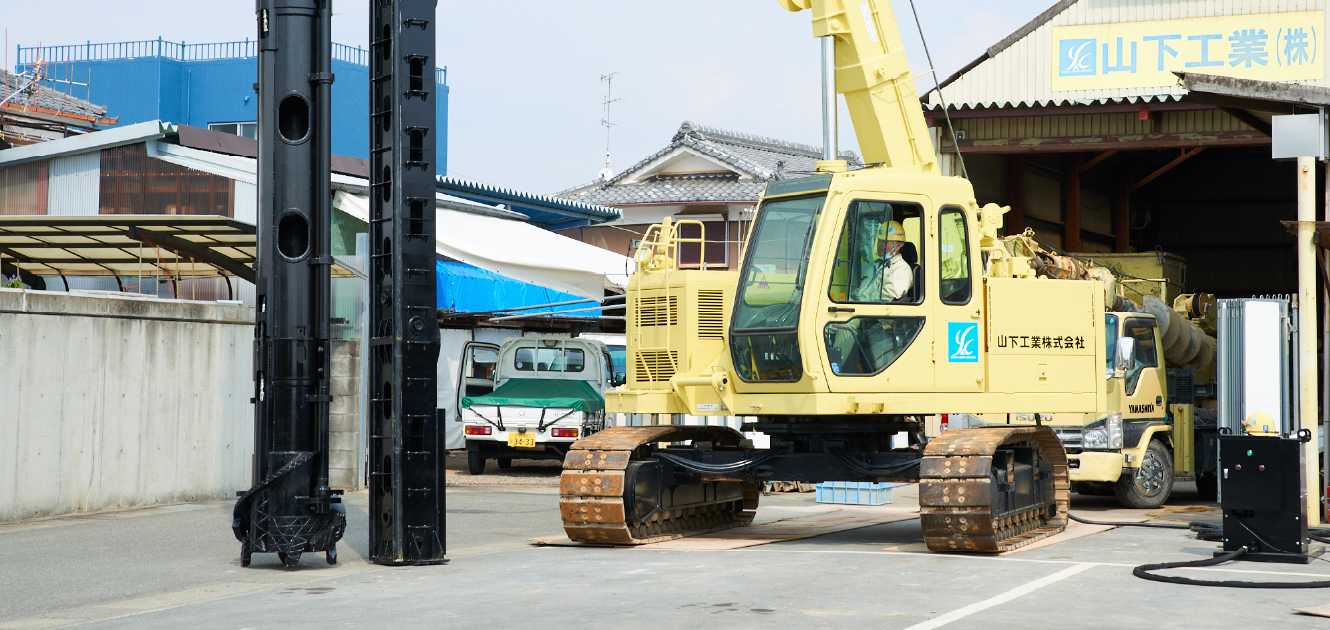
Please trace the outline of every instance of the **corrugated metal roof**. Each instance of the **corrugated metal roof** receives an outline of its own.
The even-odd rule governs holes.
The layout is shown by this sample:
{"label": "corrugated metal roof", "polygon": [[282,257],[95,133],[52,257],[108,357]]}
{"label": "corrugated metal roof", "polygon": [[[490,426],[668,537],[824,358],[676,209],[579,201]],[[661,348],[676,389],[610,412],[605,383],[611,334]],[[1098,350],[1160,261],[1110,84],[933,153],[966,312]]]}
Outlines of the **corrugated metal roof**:
{"label": "corrugated metal roof", "polygon": [[580,225],[562,225],[572,223],[588,224],[617,220],[621,216],[617,210],[596,204],[531,193],[448,177],[438,177],[435,183],[438,191],[484,203],[500,204],[529,216],[533,223],[549,228],[577,227]]}
{"label": "corrugated metal roof", "polygon": [[[942,98],[951,109],[966,109],[1176,101],[1188,92],[1181,86],[1064,91],[1052,92],[1050,55],[1053,27],[1151,21],[1266,13],[1324,10],[1328,0],[1193,0],[1186,2],[1170,0],[1062,0],[1035,19],[989,48],[984,54],[942,83]],[[941,106],[935,90],[928,95],[924,106],[930,110]],[[1307,84],[1324,86],[1328,82],[1323,78]]]}

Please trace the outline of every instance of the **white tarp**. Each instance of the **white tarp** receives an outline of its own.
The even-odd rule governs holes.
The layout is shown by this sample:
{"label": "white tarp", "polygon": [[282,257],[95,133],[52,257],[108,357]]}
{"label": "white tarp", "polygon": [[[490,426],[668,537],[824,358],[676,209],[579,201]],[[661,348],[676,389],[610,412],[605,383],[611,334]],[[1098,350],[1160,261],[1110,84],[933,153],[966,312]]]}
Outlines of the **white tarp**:
{"label": "white tarp", "polygon": [[[596,300],[603,299],[605,287],[624,287],[634,265],[630,258],[551,232],[521,221],[438,207],[436,211],[437,250],[440,254],[519,281]],[[368,198],[339,191],[336,196],[335,207],[368,223]],[[463,204],[476,205],[465,200],[456,199]],[[447,195],[439,195],[440,199],[448,199]]]}

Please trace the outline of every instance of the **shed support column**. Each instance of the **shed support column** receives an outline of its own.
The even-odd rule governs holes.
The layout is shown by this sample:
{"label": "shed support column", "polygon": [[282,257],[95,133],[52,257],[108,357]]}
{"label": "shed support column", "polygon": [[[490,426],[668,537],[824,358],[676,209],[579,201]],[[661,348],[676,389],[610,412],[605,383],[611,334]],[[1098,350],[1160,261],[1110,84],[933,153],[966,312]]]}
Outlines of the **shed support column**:
{"label": "shed support column", "polygon": [[[1319,420],[1318,407],[1317,340],[1317,286],[1316,267],[1317,245],[1313,242],[1316,198],[1316,180],[1315,157],[1299,157],[1298,162],[1298,224],[1297,235],[1299,290],[1298,303],[1299,375],[1300,415],[1298,428],[1310,430],[1315,437]],[[1321,523],[1320,496],[1318,473],[1318,450],[1315,441],[1303,444],[1308,525],[1317,526]]]}
{"label": "shed support column", "polygon": [[1080,177],[1082,161],[1081,155],[1074,155],[1067,161],[1064,179],[1064,231],[1063,250],[1069,252],[1078,252],[1082,250],[1081,241]]}
{"label": "shed support column", "polygon": [[1115,252],[1120,253],[1127,252],[1130,247],[1130,236],[1129,193],[1123,188],[1117,194],[1114,201],[1114,220]]}
{"label": "shed support column", "polygon": [[1024,155],[1015,154],[1007,156],[1007,205],[1011,208],[1003,217],[1007,235],[1013,235],[1020,234],[1024,229],[1024,205],[1023,201],[1024,165]]}

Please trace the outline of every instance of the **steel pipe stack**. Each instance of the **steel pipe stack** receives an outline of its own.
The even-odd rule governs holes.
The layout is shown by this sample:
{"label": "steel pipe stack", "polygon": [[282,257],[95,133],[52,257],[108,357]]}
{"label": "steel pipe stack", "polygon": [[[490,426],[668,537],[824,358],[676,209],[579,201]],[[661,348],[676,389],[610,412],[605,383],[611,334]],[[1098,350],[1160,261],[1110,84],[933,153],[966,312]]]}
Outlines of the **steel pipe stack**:
{"label": "steel pipe stack", "polygon": [[338,494],[328,486],[328,427],[330,362],[331,176],[330,86],[334,79],[331,70],[331,0],[259,0],[257,7],[258,35],[258,212],[256,278],[254,487],[242,494],[234,509],[233,531],[242,544],[242,565],[248,566],[252,552],[276,553],[287,567],[297,564],[302,553],[324,551],[329,564],[336,562],[336,544],[345,531],[345,511]]}
{"label": "steel pipe stack", "polygon": [[446,451],[441,420],[436,414],[436,369],[440,340],[436,313],[435,198],[436,139],[435,126],[435,0],[375,0],[370,3],[370,240],[371,244],[369,318],[371,344],[367,354],[371,403],[369,422],[370,560],[381,565],[445,563],[444,480]]}

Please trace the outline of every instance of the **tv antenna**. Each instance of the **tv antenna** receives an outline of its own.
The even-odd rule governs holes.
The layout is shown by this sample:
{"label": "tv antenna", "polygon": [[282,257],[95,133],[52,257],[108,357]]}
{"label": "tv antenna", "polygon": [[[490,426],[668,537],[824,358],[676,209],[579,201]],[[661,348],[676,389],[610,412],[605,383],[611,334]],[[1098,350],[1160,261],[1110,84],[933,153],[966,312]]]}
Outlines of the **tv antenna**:
{"label": "tv antenna", "polygon": [[612,81],[617,71],[601,76],[600,80],[606,84],[606,96],[602,103],[604,110],[604,115],[602,122],[606,129],[606,141],[605,168],[600,171],[600,179],[606,181],[613,177],[613,172],[610,167],[610,133],[611,127],[616,125],[610,122],[611,103],[617,102],[622,99],[612,98]]}

